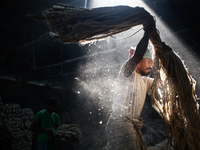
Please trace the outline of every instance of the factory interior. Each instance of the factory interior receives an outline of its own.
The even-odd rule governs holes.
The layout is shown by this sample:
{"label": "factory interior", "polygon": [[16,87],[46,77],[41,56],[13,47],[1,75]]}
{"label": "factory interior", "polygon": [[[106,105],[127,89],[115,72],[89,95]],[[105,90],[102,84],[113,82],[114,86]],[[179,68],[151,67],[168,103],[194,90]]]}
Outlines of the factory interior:
{"label": "factory interior", "polygon": [[[36,114],[41,110],[46,108],[47,100],[51,97],[56,98],[59,102],[58,106],[55,112],[59,115],[60,124],[67,128],[69,136],[65,137],[60,136],[60,142],[54,150],[106,150],[107,142],[105,132],[106,125],[112,110],[112,100],[114,84],[122,64],[128,59],[130,46],[136,46],[143,34],[142,26],[137,26],[125,32],[99,40],[84,44],[80,43],[62,43],[57,39],[50,36],[51,28],[46,21],[42,19],[44,16],[43,12],[57,4],[61,3],[89,9],[100,7],[124,5],[144,7],[151,15],[155,17],[157,30],[159,30],[161,39],[172,48],[175,53],[180,57],[192,78],[195,79],[197,100],[199,100],[200,92],[200,22],[198,20],[200,12],[200,1],[196,0],[108,0],[50,0],[4,0],[0,2],[0,16],[1,20],[0,29],[0,146],[5,150],[36,150],[36,133],[31,131],[30,128]],[[167,136],[164,132],[165,127],[161,117],[152,106],[150,98],[147,96],[142,112],[141,117],[144,121],[142,131],[146,143],[148,147],[153,146],[165,140]]]}

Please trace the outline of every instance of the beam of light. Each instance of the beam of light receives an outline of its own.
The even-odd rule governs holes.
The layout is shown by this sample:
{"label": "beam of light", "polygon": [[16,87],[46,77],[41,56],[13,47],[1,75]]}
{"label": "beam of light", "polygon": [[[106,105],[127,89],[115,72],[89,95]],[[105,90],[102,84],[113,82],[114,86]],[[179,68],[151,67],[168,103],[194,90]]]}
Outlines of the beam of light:
{"label": "beam of light", "polygon": [[87,8],[87,0],[85,0],[85,8]]}
{"label": "beam of light", "polygon": [[[132,7],[136,7],[137,6],[145,8],[151,15],[155,16],[156,22],[156,26],[160,32],[161,33],[161,37],[163,41],[167,41],[165,42],[176,51],[176,49],[183,49],[180,51],[184,51],[183,56],[187,55],[188,56],[190,55],[191,60],[194,60],[195,58],[196,65],[200,64],[198,60],[197,55],[190,51],[188,50],[190,49],[189,46],[186,46],[183,41],[179,38],[178,39],[177,34],[179,34],[179,32],[185,32],[183,31],[188,29],[186,29],[174,32],[162,21],[162,17],[164,16],[159,16],[141,0],[100,0],[90,0],[88,4],[89,8],[104,7],[108,6],[127,5]],[[156,2],[151,2],[154,3],[154,8],[159,9],[157,5],[156,7]],[[200,78],[199,79],[200,81]]]}
{"label": "beam of light", "polygon": [[[199,74],[200,70],[200,67],[195,68],[194,66],[200,66],[200,62],[197,54],[191,50],[190,46],[185,44],[183,40],[179,37],[178,36],[179,32],[183,33],[185,29],[181,29],[180,31],[173,32],[167,24],[162,21],[163,18],[168,16],[159,16],[148,6],[141,0],[101,0],[103,1],[95,0],[91,0],[89,4],[87,5],[91,8],[100,7],[112,6],[121,5],[127,5],[132,7],[136,7],[137,6],[142,7],[148,11],[151,15],[155,17],[157,30],[158,29],[160,31],[160,35],[162,40],[163,41],[172,48],[174,52],[178,54],[181,58],[181,59],[185,60],[184,62],[190,74],[192,74],[194,78],[197,82],[198,83],[200,82],[200,78]],[[142,32],[140,32],[140,33],[133,36],[133,38],[126,39],[125,43],[121,40],[117,42],[122,44],[120,45],[130,45],[134,43],[134,42],[130,40],[134,40],[139,37],[141,37]],[[123,33],[123,37],[127,37],[135,32],[139,29],[134,27],[133,30],[129,30]],[[155,10],[159,10],[159,5],[155,2],[150,2],[154,8]],[[169,12],[172,13],[174,12]],[[168,14],[171,15],[173,14]],[[136,45],[131,45],[134,46]]]}
{"label": "beam of light", "polygon": [[[83,64],[80,64],[80,71],[79,69],[80,76],[86,76],[81,78],[78,86],[82,91],[85,91],[81,93],[86,95],[83,96],[91,97],[96,104],[100,104],[109,110],[111,107],[111,101],[113,92],[114,83],[118,72],[120,67],[112,67],[115,65],[121,66],[127,59],[129,54],[128,49],[129,51],[130,46],[136,46],[139,41],[142,37],[143,32],[142,30],[134,36],[130,37],[129,36],[136,32],[139,28],[135,27],[127,31],[119,34],[121,36],[115,35],[113,39],[112,37],[105,39],[109,42],[104,44],[108,44],[112,45],[112,41],[114,44],[116,49],[115,53],[108,53],[106,55],[99,57],[95,57],[88,59],[88,61]],[[157,29],[160,31],[160,35],[162,40],[163,41],[172,48],[174,52],[181,52],[180,55],[184,59],[190,60],[186,66],[190,66],[190,62],[195,66],[200,66],[200,62],[196,58],[195,54],[191,52],[187,46],[178,38],[162,20],[162,17],[159,16],[153,11],[143,2],[140,0],[120,0],[91,0],[89,4],[86,5],[90,8],[103,7],[109,6],[124,5],[128,5],[132,7],[136,7],[137,6],[145,8],[151,15],[155,16]],[[89,46],[89,47],[91,51],[96,50]],[[162,76],[163,80],[166,76]],[[90,101],[88,101],[88,105],[90,105]],[[196,72],[199,70],[197,67]],[[96,45],[98,47],[98,41]],[[103,120],[103,125],[105,122]],[[169,116],[166,117],[169,119]],[[200,80],[200,76],[198,79]],[[104,43],[99,43],[102,44]]]}
{"label": "beam of light", "polygon": [[134,7],[135,6],[139,6],[144,4],[142,1],[138,0],[100,0],[102,1],[98,0],[91,0],[89,6],[91,8],[99,7],[112,6],[122,5],[126,5]]}

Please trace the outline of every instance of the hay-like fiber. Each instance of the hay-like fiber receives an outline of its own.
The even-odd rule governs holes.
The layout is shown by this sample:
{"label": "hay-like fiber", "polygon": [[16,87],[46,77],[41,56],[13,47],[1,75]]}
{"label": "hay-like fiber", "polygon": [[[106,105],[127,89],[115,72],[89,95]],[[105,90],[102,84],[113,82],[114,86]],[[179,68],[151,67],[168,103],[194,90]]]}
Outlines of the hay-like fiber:
{"label": "hay-like fiber", "polygon": [[[157,29],[155,29],[151,34],[150,39],[154,47],[155,53],[154,65],[155,67],[155,77],[153,87],[152,101],[155,108],[163,118],[166,128],[169,133],[169,140],[174,148],[176,150],[200,150],[200,131],[199,133],[200,122],[199,111],[197,106],[197,102],[195,94],[195,87],[193,81],[181,60],[173,51],[165,52],[165,51],[170,49],[161,40]],[[49,25],[53,31],[51,35],[59,39],[61,43],[80,42],[104,38],[127,30],[133,27],[141,24],[145,27],[150,24],[155,23],[153,18],[145,9],[138,7],[133,8],[128,6],[104,7],[91,9],[92,10],[61,4],[57,4],[54,8],[48,9],[44,14]]]}
{"label": "hay-like fiber", "polygon": [[175,150],[185,150],[187,149],[196,150],[200,149],[200,131],[199,133],[200,122],[199,111],[195,93],[195,86],[193,81],[180,58],[172,51],[167,52],[163,53],[166,49],[169,49],[161,40],[158,33],[157,34],[155,29],[151,35],[150,39],[154,47],[156,54],[154,61],[155,77],[153,87],[152,101],[157,110],[163,118],[166,128],[169,132],[170,141],[174,140],[173,146]]}
{"label": "hay-like fiber", "polygon": [[91,9],[91,10],[63,4],[57,4],[52,8],[45,11],[44,14],[49,25],[52,29],[51,36],[52,36],[60,40],[61,43],[71,43],[69,42],[75,43],[88,41],[105,38],[106,37],[125,31],[135,26],[143,24],[144,27],[154,22],[154,18],[147,12],[146,12],[144,8],[138,7],[134,8],[127,6],[105,7]]}

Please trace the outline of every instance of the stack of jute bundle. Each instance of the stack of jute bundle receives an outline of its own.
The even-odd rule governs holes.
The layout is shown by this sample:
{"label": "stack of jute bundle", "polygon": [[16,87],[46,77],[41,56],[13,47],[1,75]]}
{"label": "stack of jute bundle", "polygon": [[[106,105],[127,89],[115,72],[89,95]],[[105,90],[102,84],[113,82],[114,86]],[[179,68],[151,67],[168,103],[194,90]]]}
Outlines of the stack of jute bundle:
{"label": "stack of jute bundle", "polygon": [[11,140],[9,144],[10,144],[13,150],[29,150],[31,149],[32,139],[32,133],[29,129],[34,117],[34,114],[32,110],[28,108],[23,109],[22,110],[18,104],[3,104],[2,100],[1,98],[0,105],[1,110],[0,114],[0,118],[1,122],[0,123],[1,131],[3,131],[8,132],[12,137],[12,142]]}
{"label": "stack of jute bundle", "polygon": [[70,144],[68,143],[75,145],[81,144],[83,141],[83,139],[82,132],[78,126],[79,125],[73,124],[62,124],[64,125],[60,125],[53,134],[55,138],[56,148],[58,150],[68,149],[67,148],[66,146],[69,146],[66,144]]}
{"label": "stack of jute bundle", "polygon": [[[150,39],[154,47],[155,55],[154,65],[155,67],[155,77],[153,87],[152,101],[154,106],[162,117],[169,134],[169,141],[175,150],[200,150],[200,118],[196,95],[193,80],[189,74],[182,61],[174,52],[169,50],[171,48],[167,46],[161,41],[158,30],[155,28],[151,34]],[[68,43],[73,42],[77,43],[99,39],[107,37],[127,30],[135,26],[140,25],[146,27],[150,24],[155,24],[154,18],[143,8],[139,7],[120,6],[110,7],[103,7],[91,9],[80,8],[63,4],[58,4],[44,12],[47,22],[52,29],[52,31],[50,35],[60,40],[61,43]],[[166,53],[162,53],[167,49],[168,49]]]}

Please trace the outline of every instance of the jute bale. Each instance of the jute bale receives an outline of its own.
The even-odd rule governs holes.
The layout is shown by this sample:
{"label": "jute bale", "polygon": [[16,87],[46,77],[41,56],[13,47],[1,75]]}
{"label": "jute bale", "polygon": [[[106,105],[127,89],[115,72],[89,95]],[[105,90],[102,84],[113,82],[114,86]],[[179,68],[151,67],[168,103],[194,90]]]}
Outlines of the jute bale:
{"label": "jute bale", "polygon": [[4,104],[3,105],[2,100],[0,96],[0,128],[1,130],[9,133],[12,137],[12,141],[9,143],[12,150],[31,150],[32,138],[32,133],[29,129],[34,117],[34,114],[32,110],[28,108],[21,109],[19,104]]}
{"label": "jute bale", "polygon": [[5,111],[5,108],[2,102],[0,102],[0,113]]}
{"label": "jute bale", "polygon": [[80,130],[81,129],[77,127],[79,126],[75,124],[71,124],[67,125],[66,124],[59,126],[56,131],[55,130],[53,134],[56,140],[64,141],[68,141],[74,144],[81,144],[83,141],[82,131]]}

